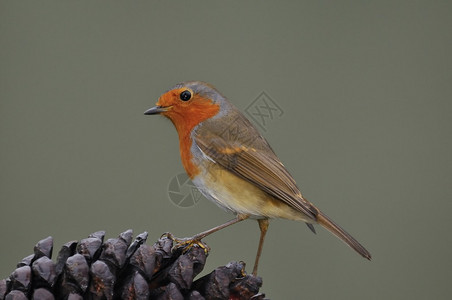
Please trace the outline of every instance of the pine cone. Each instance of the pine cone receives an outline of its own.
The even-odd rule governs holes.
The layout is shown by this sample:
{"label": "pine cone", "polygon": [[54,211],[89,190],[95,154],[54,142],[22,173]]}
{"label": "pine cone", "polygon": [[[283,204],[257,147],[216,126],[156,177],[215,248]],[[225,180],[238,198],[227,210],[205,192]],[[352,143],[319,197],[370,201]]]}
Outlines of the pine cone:
{"label": "pine cone", "polygon": [[53,238],[49,237],[38,242],[34,249],[34,254],[24,258],[8,278],[0,281],[0,299],[68,299],[72,300],[87,299],[188,299],[192,300],[211,299],[231,299],[235,300],[248,299],[262,300],[265,295],[258,293],[263,279],[245,274],[245,264],[241,262],[232,262],[216,269],[209,274],[194,281],[195,277],[203,270],[207,255],[204,249],[195,245],[187,251],[173,248],[173,240],[166,234],[153,245],[146,245],[147,232],[141,233],[133,240],[132,229],[120,234],[118,238],[109,239],[104,242],[105,231],[96,232],[78,242],[72,241],[64,244],[59,252],[55,263],[51,259],[53,248]]}

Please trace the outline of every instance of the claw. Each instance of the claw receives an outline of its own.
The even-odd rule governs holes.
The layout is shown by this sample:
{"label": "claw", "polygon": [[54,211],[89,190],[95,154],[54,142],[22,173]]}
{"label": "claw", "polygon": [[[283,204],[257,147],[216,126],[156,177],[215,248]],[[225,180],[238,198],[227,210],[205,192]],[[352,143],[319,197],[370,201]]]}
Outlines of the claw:
{"label": "claw", "polygon": [[163,233],[160,238],[160,239],[165,238],[167,238],[173,241],[174,241],[175,238],[172,233],[168,232],[164,233]]}
{"label": "claw", "polygon": [[247,274],[245,270],[246,266],[246,263],[243,261],[238,262],[241,264],[242,264],[241,275],[242,278],[246,276]]}
{"label": "claw", "polygon": [[161,238],[167,238],[172,240],[173,242],[173,246],[171,250],[172,252],[180,250],[184,253],[188,252],[192,247],[199,247],[204,250],[204,251],[206,255],[210,252],[210,247],[206,244],[200,240],[199,240],[192,238],[180,238],[174,237],[174,235],[168,232],[162,235]]}
{"label": "claw", "polygon": [[191,249],[193,247],[199,247],[204,250],[204,251],[206,255],[210,252],[210,247],[206,244],[200,240],[196,240],[192,238],[185,238],[181,239],[175,238],[174,240],[175,244],[173,246],[173,250],[177,250],[182,249],[183,253],[185,253]]}

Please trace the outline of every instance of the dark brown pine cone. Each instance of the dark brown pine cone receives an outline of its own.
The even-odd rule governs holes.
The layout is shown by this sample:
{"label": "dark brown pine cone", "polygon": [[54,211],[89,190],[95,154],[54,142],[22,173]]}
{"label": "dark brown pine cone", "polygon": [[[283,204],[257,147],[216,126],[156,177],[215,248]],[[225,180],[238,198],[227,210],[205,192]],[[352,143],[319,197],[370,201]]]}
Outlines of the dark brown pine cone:
{"label": "dark brown pine cone", "polygon": [[194,280],[204,267],[207,255],[203,249],[195,245],[187,251],[173,248],[173,241],[168,235],[164,235],[152,246],[146,244],[147,232],[140,234],[133,240],[132,229],[120,234],[118,238],[109,239],[104,242],[105,231],[98,231],[79,241],[72,241],[63,245],[57,256],[56,263],[52,261],[53,239],[49,237],[38,242],[34,249],[34,254],[24,258],[8,278],[0,281],[0,299],[72,299],[170,299],[174,300],[228,299],[238,300],[245,299],[264,299],[264,294],[259,294],[259,289],[262,285],[262,278],[245,274],[245,264],[241,262],[232,262],[216,269],[209,274],[198,279]]}

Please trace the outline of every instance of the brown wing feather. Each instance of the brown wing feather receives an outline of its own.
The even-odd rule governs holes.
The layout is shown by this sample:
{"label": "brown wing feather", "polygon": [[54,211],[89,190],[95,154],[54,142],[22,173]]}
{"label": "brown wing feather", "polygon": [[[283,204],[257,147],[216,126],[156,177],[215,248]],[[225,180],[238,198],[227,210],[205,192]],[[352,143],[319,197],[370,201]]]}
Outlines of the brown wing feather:
{"label": "brown wing feather", "polygon": [[[218,130],[218,133],[211,125],[209,131],[205,130],[202,125],[197,131],[195,138],[195,142],[201,150],[214,161],[226,169],[252,183],[274,197],[284,202],[296,210],[315,220],[318,210],[309,202],[303,198],[294,180],[272,150],[266,141],[249,122],[245,117],[239,115],[234,121],[229,130],[233,130],[234,134],[229,134],[224,131]],[[232,127],[243,128],[248,128],[244,131],[237,131]]]}

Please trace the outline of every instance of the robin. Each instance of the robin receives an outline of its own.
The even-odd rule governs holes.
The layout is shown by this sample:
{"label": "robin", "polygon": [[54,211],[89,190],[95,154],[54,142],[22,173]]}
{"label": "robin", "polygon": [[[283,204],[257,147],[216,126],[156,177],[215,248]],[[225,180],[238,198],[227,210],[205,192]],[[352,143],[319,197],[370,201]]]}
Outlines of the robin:
{"label": "robin", "polygon": [[260,239],[252,274],[256,275],[265,237],[269,224],[269,219],[280,218],[305,222],[310,229],[315,233],[313,224],[320,224],[365,258],[371,260],[371,255],[362,245],[303,196],[292,177],[278,158],[266,140],[243,114],[210,84],[198,81],[187,81],[176,85],[161,96],[155,106],[146,111],[145,115],[161,114],[171,120],[178,132],[181,158],[184,168],[193,183],[205,197],[225,209],[235,214],[236,218],[226,223],[193,236],[186,244],[200,243],[203,238],[221,229],[249,218],[257,219],[260,229]]}

